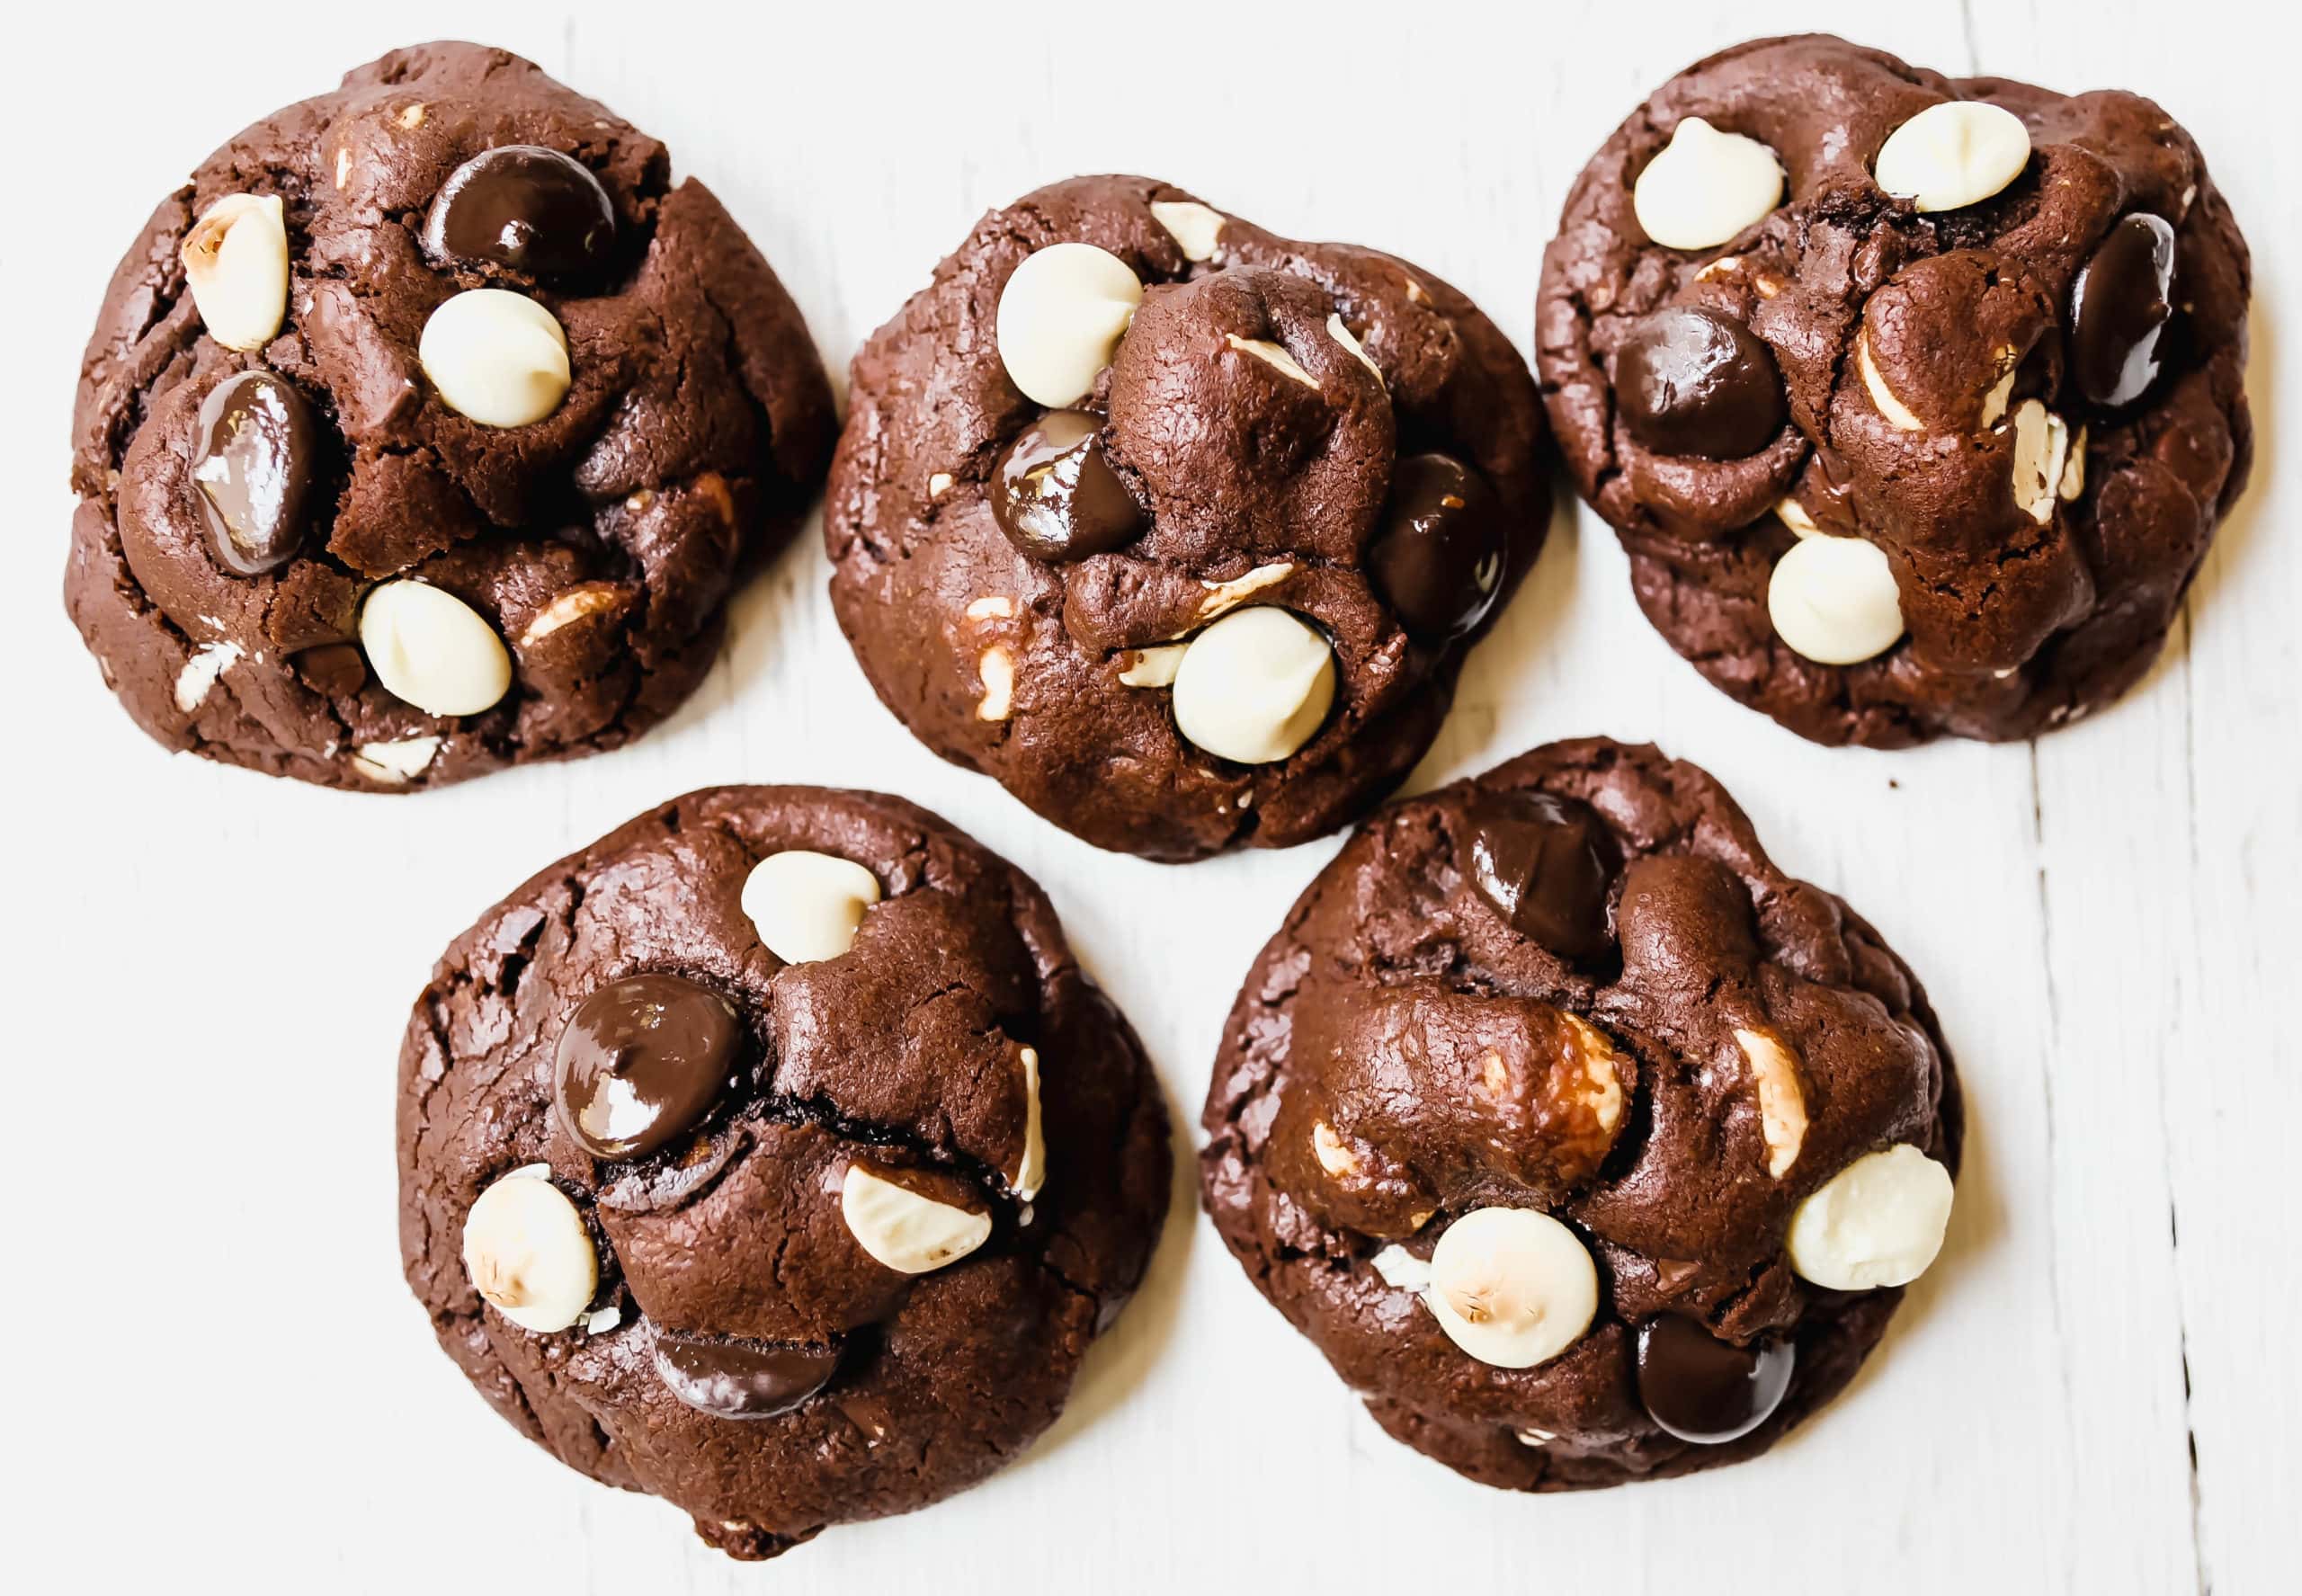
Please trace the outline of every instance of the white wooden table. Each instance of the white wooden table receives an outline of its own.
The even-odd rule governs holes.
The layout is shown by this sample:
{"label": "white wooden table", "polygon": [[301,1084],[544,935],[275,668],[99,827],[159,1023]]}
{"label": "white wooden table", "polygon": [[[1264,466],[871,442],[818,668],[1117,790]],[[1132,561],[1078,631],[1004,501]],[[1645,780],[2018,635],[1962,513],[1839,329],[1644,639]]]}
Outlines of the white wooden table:
{"label": "white wooden table", "polygon": [[[1470,4],[1129,6],[947,7],[900,21],[847,7],[563,7],[426,4],[37,7],[12,24],[13,218],[0,247],[10,364],[0,415],[14,507],[4,638],[9,712],[8,1060],[13,1117],[5,1444],[17,1468],[0,1580],[18,1591],[174,1588],[219,1577],[243,1590],[990,1592],[1239,1590],[2265,1592],[2297,1588],[2287,1549],[2302,1487],[2294,1185],[2302,1059],[2287,1012],[2301,974],[2297,613],[2302,582],[2289,340],[2302,323],[2292,23],[2281,11],[2202,0],[1974,0],[1968,6],[1565,3],[1481,20]],[[112,704],[61,611],[67,421],[79,347],[111,264],[156,199],[234,129],[394,45],[448,34],[506,44],[658,135],[731,205],[793,290],[835,370],[984,210],[1052,177],[1102,169],[1162,174],[1280,230],[1392,247],[1454,280],[1527,348],[1538,261],[1573,173],[1614,123],[1670,71],[1736,38],[1832,25],[1937,67],[2151,93],[2199,136],[2254,249],[2255,485],[2217,544],[2158,669],[2120,706],[2036,745],[1880,753],[1814,748],[1710,691],[1638,618],[1615,541],[1588,513],[1561,513],[1539,569],[1468,668],[1458,709],[1414,783],[1426,787],[1563,734],[1652,739],[1722,776],[1782,861],[1860,905],[1923,976],[1965,1072],[1974,1131],[1949,1246],[1851,1394],[1764,1461],[1695,1479],[1562,1499],[1486,1492],[1388,1441],[1238,1273],[1182,1184],[1153,1274],[1053,1435],[991,1485],[919,1516],[833,1531],[764,1572],[721,1561],[669,1507],[584,1483],[495,1419],[442,1354],[397,1276],[392,1157],[393,1057],[406,1008],[442,943],[524,873],[656,800],[707,782],[802,780],[886,788],[925,801],[1035,873],[1150,1046],[1182,1126],[1194,1122],[1221,1016],[1246,961],[1334,843],[1173,869],[1094,852],[923,751],[876,703],[834,627],[813,530],[740,600],[727,657],[675,721],[628,752],[399,802],[328,792],[163,755]]]}

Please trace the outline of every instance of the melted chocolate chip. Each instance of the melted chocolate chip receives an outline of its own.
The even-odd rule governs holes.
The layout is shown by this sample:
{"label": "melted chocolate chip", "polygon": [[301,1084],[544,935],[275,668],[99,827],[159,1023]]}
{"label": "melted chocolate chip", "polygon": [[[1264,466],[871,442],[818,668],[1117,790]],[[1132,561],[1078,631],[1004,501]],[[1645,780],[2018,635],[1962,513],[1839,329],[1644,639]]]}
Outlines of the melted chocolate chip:
{"label": "melted chocolate chip", "polygon": [[1767,344],[1735,319],[1706,308],[1682,306],[1656,311],[1637,325],[1616,354],[1615,390],[1623,422],[1634,438],[1655,453],[1721,459],[1744,457],[1762,450],[1778,435],[1787,417],[1786,401],[1774,359]]}
{"label": "melted chocolate chip", "polygon": [[1481,792],[1466,804],[1457,840],[1458,867],[1516,931],[1565,958],[1590,958],[1612,943],[1607,908],[1614,845],[1606,829],[1586,805],[1535,791]]}
{"label": "melted chocolate chip", "polygon": [[1638,1332],[1636,1379],[1642,1403],[1655,1423],[1673,1436],[1700,1444],[1718,1444],[1739,1439],[1763,1422],[1778,1407],[1787,1391],[1795,1363],[1795,1346],[1784,1340],[1762,1340],[1746,1350],[1716,1339],[1699,1322],[1668,1314],[1649,1322]]}
{"label": "melted chocolate chip", "polygon": [[2175,247],[2173,228],[2154,214],[2131,214],[2119,221],[2078,274],[2073,288],[2071,372],[2081,396],[2105,408],[2127,406],[2140,397],[2159,373],[2161,334],[2171,318]]}
{"label": "melted chocolate chip", "polygon": [[605,190],[587,167],[560,152],[541,147],[519,145],[490,148],[457,167],[439,191],[426,217],[423,236],[427,250],[435,256],[468,262],[491,262],[537,276],[570,276],[593,273],[605,267],[612,257],[616,231],[615,210]]}
{"label": "melted chocolate chip", "polygon": [[1102,418],[1081,410],[1049,411],[1023,431],[1003,456],[994,472],[991,498],[995,519],[1013,544],[1028,557],[1048,562],[1067,562],[1118,549],[1139,536],[1147,522],[1144,513],[1103,458],[1098,440]]}
{"label": "melted chocolate chip", "polygon": [[1448,456],[1425,453],[1399,460],[1395,473],[1385,523],[1368,552],[1368,569],[1379,590],[1411,635],[1437,642],[1469,631],[1486,615],[1499,590],[1505,561],[1507,530],[1499,498],[1478,474]]}
{"label": "melted chocolate chip", "polygon": [[734,1342],[687,1336],[659,1329],[656,1333],[656,1370],[663,1384],[683,1404],[713,1416],[736,1420],[767,1418],[790,1411],[821,1390],[833,1378],[841,1357],[837,1348]]}
{"label": "melted chocolate chip", "polygon": [[197,418],[192,477],[199,488],[210,547],[221,567],[236,576],[253,576],[274,570],[294,557],[306,535],[304,510],[319,449],[318,424],[310,406],[291,384],[268,370],[246,370],[219,383],[204,399]]}
{"label": "melted chocolate chip", "polygon": [[647,975],[619,981],[594,992],[583,1002],[561,1035],[556,1052],[556,1101],[562,1123],[576,1140],[596,1157],[611,1160],[639,1158],[659,1150],[701,1119],[727,1089],[736,1064],[740,1039],[736,1013],[727,1003],[711,991],[676,976]]}

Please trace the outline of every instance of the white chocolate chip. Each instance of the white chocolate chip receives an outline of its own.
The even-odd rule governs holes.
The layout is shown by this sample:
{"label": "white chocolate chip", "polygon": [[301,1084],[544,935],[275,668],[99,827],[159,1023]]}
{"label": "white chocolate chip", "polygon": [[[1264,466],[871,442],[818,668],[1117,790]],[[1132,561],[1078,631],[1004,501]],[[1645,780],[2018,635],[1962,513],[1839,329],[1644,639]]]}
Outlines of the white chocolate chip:
{"label": "white chocolate chip", "polygon": [[1321,388],[1319,382],[1299,365],[1281,345],[1265,340],[1243,338],[1236,334],[1226,334],[1227,342],[1231,348],[1251,355],[1269,364],[1283,375],[1316,391]]}
{"label": "white chocolate chip", "polygon": [[180,252],[188,287],[210,336],[227,348],[245,352],[260,349],[276,335],[284,318],[290,280],[283,201],[278,197],[237,193],[222,196],[204,210],[187,234]]}
{"label": "white chocolate chip", "polygon": [[932,1199],[876,1174],[859,1163],[850,1164],[842,1185],[842,1213],[846,1226],[862,1249],[879,1263],[902,1274],[917,1275],[941,1269],[977,1250],[991,1235],[991,1214],[975,1212]]}
{"label": "white chocolate chip", "polygon": [[1556,1432],[1531,1428],[1514,1430],[1514,1436],[1521,1444],[1532,1448],[1539,1448],[1557,1440]]}
{"label": "white chocolate chip", "polygon": [[940,472],[931,475],[928,485],[931,500],[937,500],[949,492],[954,483],[954,478],[950,473]]}
{"label": "white chocolate chip", "polygon": [[1795,536],[1803,539],[1820,535],[1820,528],[1802,504],[1795,498],[1785,496],[1776,506],[1776,515]]}
{"label": "white chocolate chip", "polygon": [[1355,1171],[1358,1163],[1330,1125],[1323,1120],[1314,1122],[1312,1136],[1315,1156],[1321,1166],[1328,1174],[1339,1177],[1347,1176]]}
{"label": "white chocolate chip", "polygon": [[1758,140],[1718,130],[1700,117],[1687,117],[1679,122],[1669,144],[1642,170],[1634,185],[1633,206],[1638,224],[1651,240],[1666,247],[1685,250],[1707,249],[1728,242],[1771,212],[1782,199],[1785,176],[1774,152]]}
{"label": "white chocolate chip", "polygon": [[583,1323],[587,1335],[599,1335],[607,1333],[620,1327],[622,1318],[622,1306],[620,1300],[607,1304],[588,1316]]}
{"label": "white chocolate chip", "polygon": [[1800,539],[1778,560],[1770,580],[1767,607],[1775,630],[1788,646],[1806,658],[1825,664],[1850,665],[1882,654],[1902,636],[1904,625],[1892,569],[1883,550],[1860,537],[1817,536]]}
{"label": "white chocolate chip", "polygon": [[1766,1033],[1736,1027],[1734,1033],[1754,1083],[1760,1110],[1762,1137],[1769,1151],[1768,1173],[1778,1180],[1791,1167],[1798,1155],[1808,1124],[1797,1057],[1784,1044]]}
{"label": "white chocolate chip", "polygon": [[611,584],[588,584],[568,589],[558,595],[533,616],[520,636],[522,646],[531,646],[570,624],[615,606],[620,593]]}
{"label": "white chocolate chip", "polygon": [[1879,413],[1899,430],[1916,432],[1925,430],[1923,423],[1889,388],[1871,358],[1867,328],[1858,333],[1856,343],[1857,365],[1865,388]]}
{"label": "white chocolate chip", "polygon": [[1327,327],[1329,334],[1358,360],[1379,383],[1384,383],[1383,373],[1358,340],[1351,332],[1338,313],[1333,313],[1328,319]]}
{"label": "white chocolate chip", "polygon": [[1101,369],[1108,363],[1142,296],[1142,285],[1126,263],[1106,251],[1084,243],[1063,242],[1035,251],[1016,268],[1003,290],[996,313],[996,350],[1013,382],[1030,399],[1049,408],[1067,407],[1087,394]]}
{"label": "white chocolate chip", "polygon": [[174,700],[179,710],[188,714],[197,709],[205,701],[214,683],[244,653],[238,646],[228,642],[213,642],[201,646],[187,660],[180,671],[174,688]]}
{"label": "white chocolate chip", "polygon": [[2076,431],[2068,446],[2067,459],[2058,485],[2059,496],[2066,502],[2075,501],[2083,493],[2085,479],[2085,455],[2087,441],[2087,428],[2082,424]]}
{"label": "white chocolate chip", "polygon": [[1830,1289],[1860,1290],[1904,1285],[1925,1271],[1941,1250],[1952,1205],[1953,1189],[1947,1169],[1913,1146],[1904,1144],[1858,1158],[1798,1206],[1789,1226],[1787,1247],[1792,1269],[1802,1278]]}
{"label": "white chocolate chip", "polygon": [[1431,1284],[1422,1298],[1454,1344],[1478,1360],[1498,1368],[1522,1369],[1545,1362],[1571,1346],[1589,1326],[1597,1306],[1597,1273],[1589,1252],[1569,1227],[1540,1210],[1497,1207],[1477,1209],[1460,1217],[1441,1235],[1431,1260]]}
{"label": "white chocolate chip", "polygon": [[2018,176],[2028,164],[2031,148],[2030,134],[2020,118],[2002,107],[1981,101],[1947,101],[1927,108],[1900,125],[1881,147],[1873,168],[1876,181],[1891,196],[1912,199],[1920,212],[1945,211],[1975,204],[1996,195]]}
{"label": "white chocolate chip", "polygon": [[1172,644],[1133,651],[1129,664],[1121,670],[1119,679],[1123,685],[1138,688],[1163,688],[1172,685],[1188,645]]}
{"label": "white chocolate chip", "polygon": [[1708,263],[1695,273],[1697,281],[1710,281],[1731,275],[1741,268],[1742,256],[1729,254],[1718,257]]}
{"label": "white chocolate chip", "polygon": [[1248,765],[1286,759],[1310,739],[1325,718],[1335,693],[1335,672],[1332,648],[1321,634],[1289,611],[1265,605],[1242,610],[1215,623],[1191,640],[1176,669],[1172,702],[1179,730],[1191,744],[1213,754]]}
{"label": "white chocolate chip", "polygon": [[496,1180],[474,1202],[463,1227],[462,1250],[466,1269],[475,1288],[509,1321],[536,1333],[562,1331],[582,1320],[598,1284],[598,1261],[591,1238],[575,1203],[547,1179],[523,1170]]}
{"label": "white chocolate chip", "polygon": [[1372,1266],[1385,1283],[1392,1288],[1419,1294],[1429,1288],[1431,1278],[1431,1265],[1409,1253],[1401,1245],[1393,1243],[1376,1253],[1371,1261]]}
{"label": "white chocolate chip", "polygon": [[508,428],[538,423],[557,411],[572,382],[565,330],[547,308],[526,296],[499,289],[477,289],[455,294],[433,311],[419,336],[419,362],[444,404],[482,425]]}
{"label": "white chocolate chip", "polygon": [[392,741],[377,742],[358,745],[350,755],[353,767],[369,779],[390,784],[404,783],[423,773],[435,757],[443,739],[429,735]]}
{"label": "white chocolate chip", "polygon": [[1013,652],[1004,645],[995,645],[982,651],[977,663],[978,677],[984,690],[976,712],[978,719],[992,722],[1006,719],[1013,712],[1015,671]]}
{"label": "white chocolate chip", "polygon": [[2002,375],[1985,397],[1978,424],[1985,429],[1992,428],[2005,415],[2020,364],[2018,352],[2010,346],[2003,346],[1997,352]]}
{"label": "white chocolate chip", "polygon": [[422,582],[402,579],[383,584],[369,593],[359,617],[360,638],[370,665],[384,687],[402,700],[437,716],[460,716],[481,713],[501,700],[512,682],[511,660],[499,636],[474,609],[447,592]]}
{"label": "white chocolate chip", "polygon": [[1027,1202],[1036,1198],[1044,1182],[1046,1157],[1040,1099],[1039,1057],[1036,1048],[1025,1045],[1019,1049],[1019,1063],[1023,1074],[1027,1107],[1024,1145],[1016,1171],[1009,1181],[1017,1197]]}
{"label": "white chocolate chip", "polygon": [[352,156],[349,147],[339,147],[335,156],[334,183],[336,189],[342,192],[347,185]]}
{"label": "white chocolate chip", "polygon": [[1210,620],[1236,608],[1252,594],[1281,580],[1292,573],[1295,567],[1292,562],[1279,561],[1254,567],[1239,577],[1219,583],[1201,581],[1209,592],[1199,607],[1199,620],[1203,622]]}
{"label": "white chocolate chip", "polygon": [[1216,252],[1221,229],[1227,218],[1205,205],[1191,201],[1152,201],[1149,208],[1155,219],[1173,236],[1187,259],[1196,263],[1210,259]]}
{"label": "white chocolate chip", "polygon": [[785,964],[814,962],[838,957],[850,950],[865,911],[880,900],[881,887],[873,872],[849,860],[806,850],[789,850],[767,855],[749,871],[739,899],[764,946]]}
{"label": "white chocolate chip", "polygon": [[2048,412],[2039,400],[2027,398],[2013,413],[2014,442],[2011,483],[2015,504],[2042,526],[2051,522],[2057,496],[2065,474],[2070,442],[2069,428],[2064,419]]}
{"label": "white chocolate chip", "polygon": [[1013,601],[1004,595],[994,594],[980,597],[971,602],[963,611],[968,620],[979,622],[988,619],[1011,619],[1014,613]]}
{"label": "white chocolate chip", "polygon": [[420,128],[425,120],[426,109],[422,103],[415,103],[402,109],[396,119],[401,128],[411,131]]}

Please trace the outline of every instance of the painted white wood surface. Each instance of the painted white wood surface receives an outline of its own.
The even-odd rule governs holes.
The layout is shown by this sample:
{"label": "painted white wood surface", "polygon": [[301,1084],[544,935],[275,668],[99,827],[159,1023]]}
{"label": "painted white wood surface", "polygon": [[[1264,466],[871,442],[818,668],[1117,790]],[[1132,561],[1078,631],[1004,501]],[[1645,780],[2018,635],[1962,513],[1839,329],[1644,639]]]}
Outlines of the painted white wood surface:
{"label": "painted white wood surface", "polygon": [[[2038,0],[1878,8],[1769,3],[1138,6],[564,8],[460,4],[43,7],[13,23],[13,216],[0,243],[11,362],[0,417],[15,507],[4,620],[12,837],[5,910],[13,1306],[5,1322],[13,1589],[159,1588],[217,1578],[245,1590],[837,1591],[873,1583],[959,1592],[1259,1589],[2250,1592],[2295,1588],[2288,1546],[2302,1487],[2293,1139],[2302,1115],[2302,1054],[2285,1011],[2301,966],[2297,611],[2302,597],[2289,342],[2302,321],[2292,23],[2281,7]],[[1469,667],[1454,718],[1414,782],[1426,787],[1559,735],[1653,738],[1726,779],[1781,860],[1859,904],[1928,982],[1965,1074],[1975,1131],[1950,1245],[1850,1395],[1764,1461],[1696,1479],[1571,1498],[1521,1499],[1473,1487],[1388,1441],[1237,1273],[1182,1185],[1155,1270],[1054,1435],[988,1486],[919,1516],[832,1532],[764,1572],[722,1562],[665,1506],[583,1483],[495,1421],[439,1352],[397,1275],[391,1147],[394,1047],[438,947],[527,870],[671,793],[714,781],[802,780],[885,787],[927,802],[1033,871],[1150,1045],[1181,1125],[1193,1123],[1221,1015],[1246,960],[1334,843],[1174,869],[1095,853],[921,750],[871,697],[832,625],[813,531],[743,597],[720,668],[674,724],[623,753],[399,802],[329,793],[161,755],[112,704],[61,611],[66,419],[79,346],[111,263],[156,198],[237,126],[395,44],[446,34],[509,45],[665,138],[768,251],[836,370],[983,210],[1054,176],[1111,168],[1162,174],[1281,230],[1394,248],[1466,288],[1525,349],[1538,259],[1572,174],[1619,118],[1670,71],[1738,37],[1833,26],[1938,67],[2152,93],[2199,135],[2254,248],[2256,475],[2158,669],[2120,707],[2036,745],[1878,754],[1812,748],[1709,691],[1637,616],[1614,541],[1588,513],[1561,513],[1539,570]]]}

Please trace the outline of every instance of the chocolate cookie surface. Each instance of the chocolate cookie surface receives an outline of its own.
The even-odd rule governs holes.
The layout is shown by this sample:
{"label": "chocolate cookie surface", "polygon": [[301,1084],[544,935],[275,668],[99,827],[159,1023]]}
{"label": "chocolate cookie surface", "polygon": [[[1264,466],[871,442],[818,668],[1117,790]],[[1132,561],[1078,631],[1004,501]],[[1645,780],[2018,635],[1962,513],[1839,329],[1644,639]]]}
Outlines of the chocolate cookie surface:
{"label": "chocolate cookie surface", "polygon": [[1227,1023],[1205,1110],[1201,1189],[1215,1226],[1249,1275],[1397,1438],[1484,1484],[1542,1491],[1592,1487],[1709,1467],[1760,1453],[1845,1386],[1942,1241],[1961,1131],[1957,1086],[1942,1038],[1914,976],[1846,905],[1772,866],[1742,812],[1710,776],[1648,749],[1594,740],[1556,744],[1373,816],[1299,898],[1248,975]]}
{"label": "chocolate cookie surface", "polygon": [[398,50],[237,135],[160,205],[116,271],[84,358],[74,424],[76,516],[65,595],[70,614],[131,717],[164,745],[277,774],[372,791],[435,786],[528,760],[574,756],[616,746],[668,715],[709,668],[738,575],[791,531],[830,451],[834,418],[826,376],[797,310],[768,265],[701,183],[673,183],[666,148],[514,56],[463,43]]}
{"label": "chocolate cookie surface", "polygon": [[2251,464],[2251,422],[2243,388],[2251,264],[2244,241],[2193,141],[2155,103],[2120,91],[2065,95],[1995,78],[1953,80],[1830,37],[1745,43],[1689,67],[1624,122],[1577,179],[1543,263],[1536,358],[1554,430],[1581,492],[1619,531],[1647,618],[1715,685],[1814,741],[1897,747],[1943,735],[2007,740],[2052,727],[2116,697],[2146,672]]}
{"label": "chocolate cookie surface", "polygon": [[1057,183],[987,216],[853,361],[849,420],[834,466],[825,513],[834,609],[866,673],[888,706],[937,753],[994,777],[1043,816],[1101,846],[1165,860],[1196,859],[1237,844],[1289,845],[1339,825],[1401,780],[1436,735],[1464,655],[1535,557],[1547,529],[1548,491],[1537,466],[1541,410],[1521,357],[1464,297],[1419,268],[1366,248],[1285,240],[1148,179],[1111,176]]}
{"label": "chocolate cookie surface", "polygon": [[451,944],[412,1014],[402,1050],[398,1140],[403,1266],[444,1348],[507,1421],[593,1479],[658,1494],[693,1516],[702,1538],[741,1558],[772,1556],[831,1524],[905,1511],[953,1493],[1009,1461],[1057,1417],[1089,1342],[1112,1322],[1141,1276],[1167,1206],[1171,1162],[1164,1104],[1132,1029],[1074,962],[1050,904],[1024,875],[923,809],[883,795],[799,788],[719,788],[675,799],[533,877]]}

